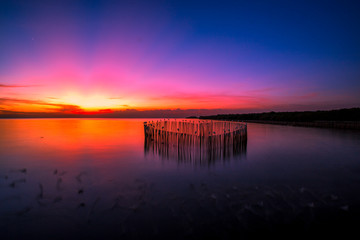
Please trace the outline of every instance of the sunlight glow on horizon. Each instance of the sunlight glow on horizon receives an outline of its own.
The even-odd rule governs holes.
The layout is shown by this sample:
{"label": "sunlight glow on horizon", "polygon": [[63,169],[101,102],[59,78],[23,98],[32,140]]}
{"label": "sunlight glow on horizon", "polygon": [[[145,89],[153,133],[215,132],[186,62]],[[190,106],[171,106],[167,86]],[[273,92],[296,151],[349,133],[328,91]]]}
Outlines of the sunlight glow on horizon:
{"label": "sunlight glow on horizon", "polygon": [[[322,11],[321,16],[307,9],[324,9],[321,4],[301,9],[309,13],[305,19],[302,15],[288,13],[305,6],[299,3],[290,3],[297,7],[282,8],[273,3],[259,6],[250,2],[238,4],[207,3],[207,8],[198,3],[155,3],[109,2],[105,1],[82,3],[71,1],[35,4],[26,1],[21,4],[15,1],[1,6],[7,14],[0,15],[1,26],[0,63],[0,114],[20,114],[24,112],[93,113],[104,111],[124,111],[128,110],[151,111],[182,109],[187,110],[232,110],[236,112],[310,110],[356,107],[360,105],[359,59],[357,39],[360,35],[352,34],[358,31],[350,17],[358,18],[357,11],[334,14],[333,10]],[[268,8],[275,10],[270,15]]]}
{"label": "sunlight glow on horizon", "polygon": [[59,99],[54,100],[53,102],[78,106],[83,109],[86,110],[112,109],[124,109],[124,107],[118,99],[110,99],[110,98],[103,95],[97,94],[85,96],[75,93],[70,93]]}

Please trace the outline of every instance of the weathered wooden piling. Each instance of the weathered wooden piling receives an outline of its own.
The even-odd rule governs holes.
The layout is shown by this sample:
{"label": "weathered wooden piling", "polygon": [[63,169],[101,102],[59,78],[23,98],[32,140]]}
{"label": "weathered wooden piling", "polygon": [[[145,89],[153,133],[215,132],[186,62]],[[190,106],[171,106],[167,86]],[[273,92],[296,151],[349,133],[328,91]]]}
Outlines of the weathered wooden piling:
{"label": "weathered wooden piling", "polygon": [[225,159],[235,155],[238,155],[246,151],[247,137],[247,127],[246,123],[240,122],[218,121],[210,120],[161,120],[144,122],[145,142],[145,152],[153,152],[167,158],[175,158],[180,161],[212,162],[221,159]]}

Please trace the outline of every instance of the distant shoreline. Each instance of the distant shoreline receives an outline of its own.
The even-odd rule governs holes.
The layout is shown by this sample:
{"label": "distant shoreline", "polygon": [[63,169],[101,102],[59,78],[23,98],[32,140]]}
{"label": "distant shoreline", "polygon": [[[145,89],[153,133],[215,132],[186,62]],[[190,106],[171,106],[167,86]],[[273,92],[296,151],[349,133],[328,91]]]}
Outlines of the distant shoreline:
{"label": "distant shoreline", "polygon": [[349,109],[344,109],[325,111],[316,111],[294,112],[268,112],[260,113],[238,114],[223,114],[208,116],[200,116],[199,119],[223,120],[232,121],[242,121],[252,123],[274,124],[279,125],[301,126],[306,127],[331,128],[349,129],[353,129],[360,130],[360,108],[351,108]]}

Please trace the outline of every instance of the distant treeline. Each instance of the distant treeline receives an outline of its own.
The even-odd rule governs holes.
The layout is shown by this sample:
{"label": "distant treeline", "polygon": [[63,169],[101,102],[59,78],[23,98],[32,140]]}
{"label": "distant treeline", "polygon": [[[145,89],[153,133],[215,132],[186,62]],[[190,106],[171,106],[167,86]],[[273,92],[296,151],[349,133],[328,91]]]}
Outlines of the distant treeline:
{"label": "distant treeline", "polygon": [[237,120],[244,121],[248,120],[253,121],[261,121],[284,122],[304,122],[327,121],[360,121],[360,108],[351,108],[349,109],[344,109],[325,111],[321,111],[285,112],[269,112],[259,113],[237,114],[223,114],[208,116],[200,116],[199,119],[227,120]]}

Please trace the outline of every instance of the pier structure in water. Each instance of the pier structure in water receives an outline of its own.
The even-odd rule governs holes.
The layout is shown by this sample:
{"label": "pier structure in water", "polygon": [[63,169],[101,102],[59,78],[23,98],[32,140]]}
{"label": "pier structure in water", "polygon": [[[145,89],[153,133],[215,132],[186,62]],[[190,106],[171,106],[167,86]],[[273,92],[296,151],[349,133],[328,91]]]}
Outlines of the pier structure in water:
{"label": "pier structure in water", "polygon": [[231,157],[240,155],[246,153],[247,135],[247,124],[242,122],[189,119],[185,120],[170,119],[166,120],[161,120],[144,122],[145,142],[145,153],[152,152],[166,158],[171,158],[183,162],[187,161],[199,163],[207,163],[227,159]]}

